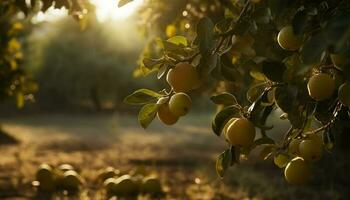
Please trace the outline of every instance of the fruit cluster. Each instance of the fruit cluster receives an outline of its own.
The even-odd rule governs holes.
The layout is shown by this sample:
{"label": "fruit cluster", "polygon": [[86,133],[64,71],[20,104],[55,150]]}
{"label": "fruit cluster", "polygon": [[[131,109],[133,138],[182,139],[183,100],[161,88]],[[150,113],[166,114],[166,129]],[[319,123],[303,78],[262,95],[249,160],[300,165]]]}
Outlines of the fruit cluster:
{"label": "fruit cluster", "polygon": [[[121,171],[112,167],[107,167],[101,170],[96,178],[96,183],[102,185],[107,197],[117,196],[118,197],[132,197],[137,196],[140,194],[154,196],[162,196],[164,193],[163,187],[161,181],[155,173],[151,173],[143,167],[138,167],[130,171]],[[34,186],[37,187],[39,192],[50,193],[61,191],[66,191],[71,194],[75,194],[80,190],[84,183],[84,179],[79,174],[71,164],[62,164],[56,167],[46,164],[41,164],[36,173],[36,180],[32,182]]]}
{"label": "fruit cluster", "polygon": [[102,183],[106,192],[107,196],[119,196],[117,197],[126,196],[136,196],[140,194],[144,194],[154,196],[160,196],[163,194],[163,190],[162,185],[159,179],[156,175],[152,175],[147,172],[144,168],[140,167],[127,173],[122,173],[118,170],[112,167],[108,167],[101,171],[98,177],[98,181]]}
{"label": "fruit cluster", "polygon": [[[330,125],[332,121],[322,127],[314,131],[308,131],[300,132],[294,136],[288,138],[281,147],[274,145],[268,146],[267,157],[273,155],[275,164],[279,167],[284,169],[285,179],[292,184],[304,184],[312,178],[310,167],[311,163],[320,160],[324,147],[322,135],[322,131]],[[342,79],[335,80],[334,74],[327,71],[321,68],[321,70],[318,69],[309,79],[307,85],[308,94],[314,101],[319,102],[327,101],[333,97],[336,90],[337,85],[339,85],[337,97],[340,103],[346,107],[350,108],[350,83]],[[254,145],[256,135],[255,126],[250,120],[244,117],[239,118],[233,117],[227,121],[222,130],[222,132],[228,143],[237,149],[252,149]],[[296,51],[300,49],[303,43],[301,36],[296,35],[292,26],[285,26],[280,31],[277,37],[277,41],[281,48],[290,51]],[[331,54],[330,59],[332,62],[331,68],[335,69],[342,72],[349,63],[350,59],[343,55],[335,54]],[[262,151],[262,155],[266,158],[266,152]],[[246,111],[242,116],[249,115]],[[222,169],[219,166],[219,171]]]}
{"label": "fruit cluster", "polygon": [[70,192],[77,192],[83,184],[84,182],[83,178],[81,177],[73,166],[68,164],[64,164],[60,165],[56,168],[50,165],[46,164],[41,164],[38,169],[36,173],[36,181],[33,182],[33,185],[38,187],[39,191],[46,192],[52,192],[62,190],[66,190]]}
{"label": "fruit cluster", "polygon": [[[237,2],[237,10],[241,11],[237,18],[228,18],[215,24],[210,17],[201,17],[197,23],[194,37],[188,37],[177,35],[169,28],[167,40],[161,41],[160,50],[153,50],[161,56],[157,58],[145,57],[139,69],[150,72],[158,71],[158,79],[166,75],[166,80],[172,89],[156,92],[142,88],[125,98],[126,103],[139,105],[144,104],[139,113],[139,122],[144,129],[156,116],[166,125],[174,125],[180,117],[186,115],[191,107],[191,99],[186,93],[203,85],[204,81],[208,83],[214,79],[218,81],[218,90],[222,90],[221,85],[234,90],[216,94],[210,98],[219,108],[212,123],[212,130],[218,136],[223,135],[228,144],[228,148],[218,156],[216,164],[217,173],[221,178],[228,168],[239,161],[257,147],[263,147],[261,154],[263,158],[274,157],[274,161],[277,166],[285,169],[285,179],[292,184],[302,184],[311,179],[310,165],[320,159],[324,150],[330,151],[334,149],[337,134],[345,131],[349,128],[350,106],[350,65],[349,50],[348,24],[342,24],[342,20],[350,17],[349,13],[335,13],[330,16],[331,20],[325,19],[319,7],[318,3],[303,1],[293,1],[286,10],[294,10],[286,15],[280,15],[278,8],[272,15],[272,7],[284,5],[273,1],[250,0],[241,5]],[[284,134],[283,139],[278,141],[267,135],[274,125],[267,125],[267,120],[276,109],[283,112],[279,119],[288,120],[290,127]],[[334,34],[344,35],[341,40],[331,39]],[[246,90],[247,101],[243,99],[241,93]],[[230,93],[238,93],[240,104],[235,95]],[[326,7],[327,12],[332,12],[331,7]],[[334,7],[343,5],[334,2]],[[279,17],[287,17],[280,21]],[[193,38],[191,43],[187,38]]]}
{"label": "fruit cluster", "polygon": [[166,79],[172,89],[173,93],[169,96],[160,98],[157,103],[160,105],[157,114],[158,118],[166,125],[172,125],[176,123],[179,118],[187,114],[192,106],[192,102],[190,97],[185,93],[200,86],[201,82],[199,75],[195,67],[188,63],[178,63],[176,66],[168,71]]}

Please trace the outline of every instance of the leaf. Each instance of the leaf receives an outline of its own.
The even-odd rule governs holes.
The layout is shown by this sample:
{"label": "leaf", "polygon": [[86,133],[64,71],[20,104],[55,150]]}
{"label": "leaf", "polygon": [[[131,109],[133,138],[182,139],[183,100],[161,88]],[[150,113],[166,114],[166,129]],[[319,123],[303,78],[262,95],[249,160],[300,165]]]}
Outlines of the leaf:
{"label": "leaf", "polygon": [[324,32],[321,32],[315,35],[307,41],[306,42],[303,47],[301,51],[301,53],[302,59],[305,64],[312,64],[319,63],[321,56],[321,54],[325,51],[329,44],[327,41],[328,40]]}
{"label": "leaf", "polygon": [[179,45],[188,46],[188,42],[186,37],[182,36],[175,36],[170,38],[167,40],[167,41],[174,44]]}
{"label": "leaf", "polygon": [[146,129],[153,120],[155,118],[158,108],[159,105],[154,103],[152,104],[147,104],[143,106],[139,112],[138,119],[139,122],[141,126],[145,129]]}
{"label": "leaf", "polygon": [[211,99],[215,104],[230,105],[237,105],[238,103],[234,95],[233,95],[229,93],[225,92],[217,95],[212,96]]}
{"label": "leaf", "polygon": [[276,82],[283,82],[283,76],[286,69],[286,66],[282,63],[278,61],[272,60],[266,60],[262,62],[262,71],[269,80]]}
{"label": "leaf", "polygon": [[233,19],[222,19],[222,20],[216,23],[215,26],[215,31],[219,33],[222,33],[227,31],[231,28],[232,20]]}
{"label": "leaf", "polygon": [[119,8],[133,1],[134,0],[119,0],[118,5]]}
{"label": "leaf", "polygon": [[283,111],[288,114],[288,119],[292,125],[296,128],[302,128],[303,124],[304,117],[302,112],[298,109],[303,103],[299,97],[298,99],[298,96],[299,88],[295,86],[291,85],[287,85],[289,86],[284,86],[276,88],[275,93],[275,101],[278,107]]}
{"label": "leaf", "polygon": [[144,66],[149,69],[151,70],[159,66],[159,63],[160,65],[163,61],[163,59],[156,59],[148,58],[144,58],[143,61]]}
{"label": "leaf", "polygon": [[217,157],[216,164],[216,171],[219,177],[220,176],[222,178],[227,170],[231,165],[232,161],[232,154],[231,149],[227,149]]}
{"label": "leaf", "polygon": [[265,81],[266,79],[266,77],[263,73],[256,69],[252,69],[249,73],[250,73],[250,77],[251,76],[255,79],[261,81]]}
{"label": "leaf", "polygon": [[259,82],[261,83],[257,83],[251,86],[248,90],[246,94],[246,96],[249,102],[253,103],[254,102],[255,102],[262,93],[264,90],[266,86],[265,82]]}
{"label": "leaf", "polygon": [[158,98],[163,96],[163,95],[148,89],[140,89],[136,91],[129,95],[124,99],[124,103],[130,104],[133,105],[145,104],[155,100]]}
{"label": "leaf", "polygon": [[214,133],[218,136],[220,136],[223,128],[228,121],[237,113],[238,108],[234,106],[229,106],[225,108],[218,113],[216,115],[212,123],[212,129]]}
{"label": "leaf", "polygon": [[205,77],[215,69],[220,63],[220,56],[217,54],[212,54],[214,55],[202,56],[198,65],[197,71],[198,70],[201,77]]}
{"label": "leaf", "polygon": [[289,86],[285,86],[277,87],[275,91],[275,101],[278,107],[283,111],[287,113],[290,113],[293,109],[293,104],[296,100],[297,99],[298,89],[296,86],[288,85]]}
{"label": "leaf", "polygon": [[197,25],[197,36],[195,41],[199,46],[200,51],[203,56],[204,54],[204,56],[209,54],[211,49],[214,47],[214,25],[210,18],[206,17],[200,19]]}
{"label": "leaf", "polygon": [[165,75],[167,70],[168,70],[168,65],[166,65],[164,64],[160,66],[158,70],[157,77],[159,79],[160,79]]}
{"label": "leaf", "polygon": [[299,10],[294,16],[292,20],[292,24],[295,34],[301,34],[307,22],[308,16],[308,14],[305,9],[299,9]]}

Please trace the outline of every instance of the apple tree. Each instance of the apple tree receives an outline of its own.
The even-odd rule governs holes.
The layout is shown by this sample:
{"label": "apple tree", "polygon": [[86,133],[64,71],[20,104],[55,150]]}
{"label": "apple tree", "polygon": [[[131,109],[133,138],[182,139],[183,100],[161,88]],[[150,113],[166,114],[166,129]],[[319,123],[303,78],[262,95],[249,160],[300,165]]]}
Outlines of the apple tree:
{"label": "apple tree", "polygon": [[[125,98],[125,103],[142,106],[138,116],[139,122],[144,129],[158,116],[159,120],[168,125],[175,124],[179,118],[185,115],[190,111],[192,103],[190,96],[191,91],[206,89],[208,85],[221,83],[235,85],[237,89],[215,92],[210,99],[221,108],[212,121],[212,131],[227,141],[227,149],[218,156],[216,164],[217,173],[221,178],[229,167],[237,163],[257,147],[261,148],[261,157],[265,159],[273,156],[275,164],[284,170],[286,180],[293,184],[305,184],[310,178],[310,165],[320,159],[323,153],[334,149],[336,139],[349,130],[350,120],[350,47],[350,0],[320,0],[311,1],[303,0],[216,0],[212,1],[184,0],[179,1],[165,0],[146,1],[147,5],[141,14],[145,34],[152,35],[152,31],[157,30],[158,35],[146,47],[140,59],[140,67],[136,70],[137,74],[146,75],[156,72],[158,79],[165,79],[169,86],[160,91],[154,91],[150,89],[139,89]],[[289,121],[290,127],[285,133],[282,140],[277,141],[269,136],[269,130],[273,129],[273,125],[266,124],[267,119],[277,108],[284,112],[279,118]]]}
{"label": "apple tree", "polygon": [[0,2],[0,84],[0,99],[3,100],[9,98],[14,98],[18,108],[22,108],[24,106],[25,100],[33,100],[33,94],[38,88],[37,84],[33,81],[31,77],[27,75],[23,69],[22,64],[23,55],[22,50],[22,36],[26,29],[30,29],[30,20],[36,13],[40,11],[44,12],[52,6],[55,8],[60,8],[64,7],[68,9],[70,15],[79,22],[82,28],[86,25],[87,21],[86,17],[90,9],[92,8],[90,4],[87,0],[74,1],[70,0],[33,0],[29,1],[23,0],[5,0]]}

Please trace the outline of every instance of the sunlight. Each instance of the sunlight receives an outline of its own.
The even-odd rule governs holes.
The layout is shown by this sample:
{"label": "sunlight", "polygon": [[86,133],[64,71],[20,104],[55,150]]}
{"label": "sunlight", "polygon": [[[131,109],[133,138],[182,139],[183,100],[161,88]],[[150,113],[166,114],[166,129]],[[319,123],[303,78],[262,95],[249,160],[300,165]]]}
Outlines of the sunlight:
{"label": "sunlight", "polygon": [[[107,20],[120,20],[118,21],[124,20],[129,17],[137,11],[137,8],[142,4],[144,0],[135,0],[124,6],[120,8],[118,8],[118,1],[116,0],[90,0],[96,7],[96,15],[97,19],[101,22],[103,22]],[[32,21],[33,23],[37,23],[45,21],[55,21],[60,19],[68,14],[68,10],[64,8],[60,9],[56,9],[52,6],[45,12],[41,12],[41,11],[33,17]]]}
{"label": "sunlight", "polygon": [[120,8],[118,8],[118,4],[116,0],[91,0],[92,3],[96,5],[96,14],[99,21],[105,21],[109,19],[116,20],[122,20],[127,18],[132,15],[143,2],[143,0],[135,0],[132,2]]}

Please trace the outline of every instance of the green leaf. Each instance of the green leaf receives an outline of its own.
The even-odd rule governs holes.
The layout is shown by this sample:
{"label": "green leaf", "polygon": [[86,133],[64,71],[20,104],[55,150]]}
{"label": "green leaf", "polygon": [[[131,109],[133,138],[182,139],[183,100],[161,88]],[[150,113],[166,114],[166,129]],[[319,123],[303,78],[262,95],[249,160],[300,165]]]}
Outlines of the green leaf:
{"label": "green leaf", "polygon": [[278,61],[272,60],[266,60],[262,62],[262,71],[269,80],[276,82],[282,82],[283,80],[283,76],[286,69],[286,66],[282,63]]}
{"label": "green leaf", "polygon": [[257,7],[255,11],[252,16],[258,24],[265,24],[269,23],[269,20],[270,22],[272,15],[271,17],[271,12],[269,8],[265,6],[260,6],[262,7]]}
{"label": "green leaf", "polygon": [[246,96],[249,102],[253,103],[254,102],[255,102],[262,93],[264,90],[266,86],[265,82],[260,82],[255,84],[250,87],[249,88],[246,94]]}
{"label": "green leaf", "polygon": [[164,96],[163,95],[148,89],[140,89],[136,91],[129,95],[124,99],[124,103],[130,104],[132,105],[136,105],[145,104],[154,101],[160,97]]}
{"label": "green leaf", "polygon": [[227,122],[234,116],[237,114],[238,108],[234,106],[229,106],[225,108],[218,113],[216,115],[212,123],[212,129],[214,133],[218,136],[220,136],[222,131],[222,130]]}
{"label": "green leaf", "polygon": [[266,79],[266,77],[263,73],[256,69],[253,69],[249,72],[252,77],[257,80],[261,81],[265,81]]}
{"label": "green leaf", "polygon": [[154,103],[150,104],[147,104],[143,106],[139,112],[138,119],[139,122],[141,126],[145,129],[146,129],[153,120],[155,118],[159,105]]}
{"label": "green leaf", "polygon": [[163,64],[163,65],[160,66],[157,73],[157,78],[160,79],[165,75],[168,69],[168,65]]}
{"label": "green leaf", "polygon": [[231,27],[232,21],[231,17],[230,19],[223,19],[217,23],[215,25],[215,31],[219,33],[222,33],[228,31]]}
{"label": "green leaf", "polygon": [[214,25],[210,18],[206,17],[200,19],[197,25],[197,36],[195,42],[195,43],[199,45],[199,47],[201,54],[205,56],[206,55],[210,54],[211,48],[212,50],[215,44],[214,41]]}
{"label": "green leaf", "polygon": [[118,5],[118,7],[121,7],[133,1],[134,0],[119,0]]}
{"label": "green leaf", "polygon": [[315,35],[306,42],[301,51],[301,53],[302,59],[305,64],[312,64],[319,63],[321,56],[321,54],[325,51],[329,44],[330,43],[326,41],[328,40],[324,32],[321,32]]}
{"label": "green leaf", "polygon": [[219,177],[220,176],[222,178],[227,170],[231,165],[232,161],[232,154],[231,149],[227,149],[217,157],[216,164],[216,171]]}
{"label": "green leaf", "polygon": [[144,66],[149,69],[151,70],[155,68],[159,67],[159,66],[163,61],[163,59],[156,59],[148,58],[144,58],[143,61]]}
{"label": "green leaf", "polygon": [[298,89],[296,86],[288,85],[289,86],[285,86],[277,87],[275,91],[275,101],[278,107],[283,111],[287,113],[290,113],[293,109],[293,104],[297,99]]}
{"label": "green leaf", "polygon": [[302,33],[303,30],[307,22],[308,16],[308,14],[305,9],[300,9],[294,16],[292,22],[293,29],[296,35]]}
{"label": "green leaf", "polygon": [[296,128],[302,128],[304,118],[303,113],[298,109],[301,105],[305,105],[304,104],[298,96],[299,88],[295,86],[291,85],[287,85],[289,86],[284,86],[276,88],[275,93],[275,101],[278,107],[283,111],[288,114],[288,119],[292,125]]}
{"label": "green leaf", "polygon": [[179,45],[188,46],[188,42],[186,37],[182,36],[175,36],[170,38],[167,40],[167,41],[174,44]]}
{"label": "green leaf", "polygon": [[234,95],[233,95],[229,93],[225,92],[217,95],[212,96],[211,99],[215,104],[230,105],[237,105],[238,103]]}
{"label": "green leaf", "polygon": [[200,76],[205,77],[215,69],[220,63],[220,56],[217,54],[212,54],[214,55],[202,56],[198,65],[197,71],[198,69]]}

